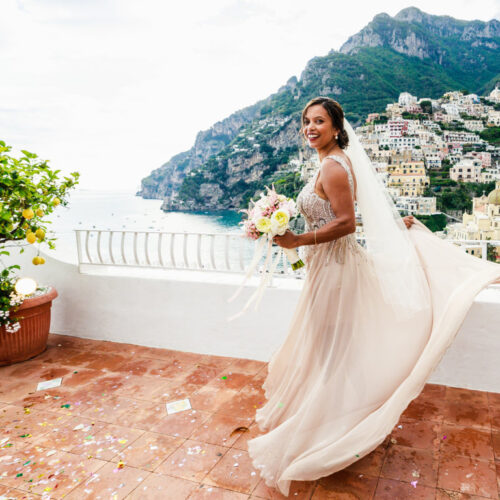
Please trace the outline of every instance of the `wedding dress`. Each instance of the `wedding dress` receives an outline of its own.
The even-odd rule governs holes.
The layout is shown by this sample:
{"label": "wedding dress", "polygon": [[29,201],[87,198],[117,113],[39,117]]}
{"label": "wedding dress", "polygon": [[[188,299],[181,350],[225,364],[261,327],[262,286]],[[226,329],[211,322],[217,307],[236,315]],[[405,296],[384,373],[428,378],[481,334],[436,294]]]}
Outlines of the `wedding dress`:
{"label": "wedding dress", "polygon": [[[255,412],[259,430],[267,432],[247,442],[253,465],[267,484],[288,497],[291,480],[314,480],[341,470],[374,450],[392,430],[411,401],[417,397],[457,333],[477,293],[484,287],[500,278],[500,265],[469,255],[451,243],[441,240],[416,219],[408,231],[425,274],[430,307],[416,311],[414,315],[397,318],[385,300],[368,251],[357,242],[354,233],[332,241],[301,247],[306,265],[306,274],[301,294],[292,316],[285,341],[272,355],[268,365],[268,375],[263,384],[267,403]],[[314,192],[319,169],[297,196],[297,206],[305,219],[307,232],[318,228],[335,218],[330,202]],[[352,195],[355,199],[352,171],[341,155],[331,155],[347,172]]]}

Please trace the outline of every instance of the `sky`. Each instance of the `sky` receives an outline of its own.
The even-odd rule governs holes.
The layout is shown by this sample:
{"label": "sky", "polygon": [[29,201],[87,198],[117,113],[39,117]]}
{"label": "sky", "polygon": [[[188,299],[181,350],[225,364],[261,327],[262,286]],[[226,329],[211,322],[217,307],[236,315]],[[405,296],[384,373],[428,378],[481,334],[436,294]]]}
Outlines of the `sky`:
{"label": "sky", "polygon": [[14,155],[22,148],[35,153],[65,174],[80,171],[79,189],[137,191],[143,178],[178,153],[191,148],[198,133],[231,114],[274,93],[294,74],[298,79],[308,60],[340,48],[349,37],[362,29],[377,14],[383,12],[393,16],[406,7],[415,6],[428,13],[468,20],[500,19],[500,0],[479,0],[473,4],[470,0],[414,0],[409,2],[392,0],[335,2],[331,0],[209,0],[0,0],[0,138],[13,148]]}

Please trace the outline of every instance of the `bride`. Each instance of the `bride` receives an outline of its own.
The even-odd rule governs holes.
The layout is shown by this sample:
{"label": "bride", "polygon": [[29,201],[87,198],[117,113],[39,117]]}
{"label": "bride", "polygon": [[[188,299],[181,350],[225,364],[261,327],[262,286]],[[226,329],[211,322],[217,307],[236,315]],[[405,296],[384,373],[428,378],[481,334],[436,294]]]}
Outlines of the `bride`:
{"label": "bride", "polygon": [[[256,411],[256,421],[263,434],[247,442],[253,464],[267,484],[288,497],[291,480],[314,480],[341,470],[374,450],[391,431],[410,402],[417,397],[457,333],[477,293],[484,287],[500,278],[500,265],[469,255],[454,245],[439,238],[414,217],[401,218],[338,103],[328,97],[317,97],[307,104],[302,113],[302,131],[310,146],[317,151],[321,166],[299,194],[296,203],[306,222],[305,232],[299,235],[289,231],[273,239],[283,248],[302,248],[307,271],[299,301],[293,313],[285,341],[272,355],[268,365],[268,374],[263,386],[267,403]],[[366,245],[359,245],[355,235],[355,203],[361,212]]]}

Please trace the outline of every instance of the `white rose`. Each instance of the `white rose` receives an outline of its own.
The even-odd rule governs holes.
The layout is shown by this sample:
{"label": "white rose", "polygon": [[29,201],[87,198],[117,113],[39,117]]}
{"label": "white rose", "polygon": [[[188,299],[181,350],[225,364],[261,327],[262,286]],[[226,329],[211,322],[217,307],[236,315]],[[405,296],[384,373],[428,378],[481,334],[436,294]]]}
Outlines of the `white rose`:
{"label": "white rose", "polygon": [[272,234],[274,235],[279,234],[277,235],[282,235],[286,232],[287,228],[287,225],[283,226],[279,224],[279,222],[275,219],[271,219],[270,225]]}
{"label": "white rose", "polygon": [[288,227],[289,220],[290,218],[288,212],[285,210],[278,210],[272,214],[271,219],[271,229],[273,233],[281,235],[285,233]]}

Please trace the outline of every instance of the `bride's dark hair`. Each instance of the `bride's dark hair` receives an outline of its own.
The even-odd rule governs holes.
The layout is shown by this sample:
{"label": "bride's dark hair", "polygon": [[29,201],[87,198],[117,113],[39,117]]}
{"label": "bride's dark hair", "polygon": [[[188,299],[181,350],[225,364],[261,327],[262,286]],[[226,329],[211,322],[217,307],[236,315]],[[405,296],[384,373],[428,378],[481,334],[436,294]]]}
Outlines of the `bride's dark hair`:
{"label": "bride's dark hair", "polygon": [[348,145],[349,142],[348,135],[343,126],[344,118],[344,113],[340,104],[336,101],[328,97],[319,96],[312,99],[307,103],[302,112],[301,122],[302,124],[302,132],[305,122],[305,114],[310,106],[320,104],[327,111],[332,121],[333,126],[339,130],[337,141],[340,148],[345,149]]}

